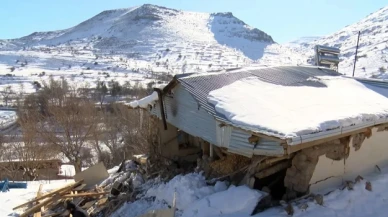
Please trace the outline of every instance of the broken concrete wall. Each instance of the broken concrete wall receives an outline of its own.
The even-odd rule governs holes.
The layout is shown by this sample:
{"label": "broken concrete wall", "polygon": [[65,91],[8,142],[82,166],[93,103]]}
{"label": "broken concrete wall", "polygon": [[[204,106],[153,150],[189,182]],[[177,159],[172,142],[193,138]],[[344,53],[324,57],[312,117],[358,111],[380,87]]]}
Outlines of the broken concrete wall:
{"label": "broken concrete wall", "polygon": [[343,181],[350,180],[354,180],[359,175],[364,175],[376,171],[376,164],[380,167],[388,165],[388,153],[387,149],[388,145],[388,131],[380,131],[379,133],[377,128],[368,131],[362,135],[353,135],[350,140],[350,144],[349,157],[340,161],[334,161],[326,156],[320,156],[314,172],[310,182],[310,191],[315,192],[337,187],[341,185]]}
{"label": "broken concrete wall", "polygon": [[292,166],[287,170],[286,175],[284,182],[285,187],[287,187],[289,194],[286,199],[293,199],[298,194],[303,194],[308,192],[310,183],[319,160],[320,156],[324,156],[329,159],[336,161],[341,161],[339,160],[346,159],[349,155],[349,138],[345,138],[341,139],[333,140],[333,141],[309,148],[301,150],[300,152],[296,153],[295,157],[292,160]]}

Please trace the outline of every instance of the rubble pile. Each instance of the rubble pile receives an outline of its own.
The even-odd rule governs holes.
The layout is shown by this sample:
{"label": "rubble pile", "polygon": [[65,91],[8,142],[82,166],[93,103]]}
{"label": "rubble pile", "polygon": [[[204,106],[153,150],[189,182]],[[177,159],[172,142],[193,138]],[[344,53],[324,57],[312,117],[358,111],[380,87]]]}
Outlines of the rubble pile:
{"label": "rubble pile", "polygon": [[45,217],[46,216],[61,216],[69,214],[65,206],[64,202],[70,200],[75,204],[79,206],[90,214],[97,212],[102,209],[108,200],[107,196],[109,193],[101,187],[97,186],[92,189],[84,188],[87,186],[82,179],[80,180],[49,192],[44,194],[41,192],[42,186],[41,184],[38,191],[36,197],[29,201],[18,206],[13,208],[15,210],[24,209],[24,210],[20,217],[37,216]]}

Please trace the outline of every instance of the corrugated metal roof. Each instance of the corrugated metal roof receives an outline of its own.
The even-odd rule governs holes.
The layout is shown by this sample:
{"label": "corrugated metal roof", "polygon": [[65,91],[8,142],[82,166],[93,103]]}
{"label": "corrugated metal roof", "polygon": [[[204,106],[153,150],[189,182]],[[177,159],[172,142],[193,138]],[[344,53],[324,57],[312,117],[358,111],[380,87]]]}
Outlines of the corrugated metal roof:
{"label": "corrugated metal roof", "polygon": [[318,76],[338,76],[342,75],[330,69],[313,67],[289,66],[279,66],[281,67],[259,68],[249,68],[220,73],[200,74],[189,74],[176,76],[176,78],[188,92],[190,92],[198,102],[200,106],[212,115],[217,119],[224,122],[239,128],[254,132],[261,133],[278,137],[283,137],[284,135],[278,132],[271,131],[270,129],[256,129],[244,126],[234,124],[227,120],[224,115],[217,112],[212,104],[208,102],[207,97],[211,91],[221,88],[241,79],[254,76],[263,81],[274,84],[286,86],[304,86],[325,87],[325,84],[324,84],[311,78]]}

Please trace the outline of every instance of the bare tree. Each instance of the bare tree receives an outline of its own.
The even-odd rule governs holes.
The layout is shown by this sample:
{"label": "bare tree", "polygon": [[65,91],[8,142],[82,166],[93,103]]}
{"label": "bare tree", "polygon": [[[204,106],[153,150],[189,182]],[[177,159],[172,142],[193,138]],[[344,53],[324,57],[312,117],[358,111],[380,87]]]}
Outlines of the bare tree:
{"label": "bare tree", "polygon": [[13,87],[9,85],[4,88],[3,89],[0,93],[1,93],[3,100],[3,101],[5,104],[5,106],[8,106],[9,99],[10,101],[12,97],[14,93],[14,92],[12,88]]}
{"label": "bare tree", "polygon": [[48,103],[48,109],[49,117],[42,121],[39,127],[41,136],[49,143],[57,147],[65,155],[74,166],[76,173],[81,172],[82,162],[83,150],[88,147],[89,142],[92,138],[98,122],[97,110],[96,109],[93,102],[86,98],[80,98],[73,92],[64,96],[60,104],[54,103]]}
{"label": "bare tree", "polygon": [[34,111],[30,111],[30,113],[25,113],[19,117],[18,122],[21,130],[20,141],[16,141],[12,143],[12,147],[16,154],[18,159],[22,164],[25,174],[31,179],[29,180],[34,180],[38,175],[37,170],[43,168],[45,160],[48,160],[56,157],[59,153],[58,148],[50,144],[44,143],[39,134],[38,125],[37,123],[42,120],[42,115],[36,110]]}
{"label": "bare tree", "polygon": [[95,100],[97,100],[100,104],[101,109],[102,107],[102,105],[108,92],[108,89],[105,83],[100,81],[97,81],[97,84],[94,95]]}
{"label": "bare tree", "polygon": [[134,154],[143,154],[149,152],[150,144],[150,115],[146,112],[136,109],[129,109],[123,105],[118,104],[113,108],[118,117],[120,117],[119,122],[121,125],[121,134],[124,142],[123,149],[126,153],[127,157]]}

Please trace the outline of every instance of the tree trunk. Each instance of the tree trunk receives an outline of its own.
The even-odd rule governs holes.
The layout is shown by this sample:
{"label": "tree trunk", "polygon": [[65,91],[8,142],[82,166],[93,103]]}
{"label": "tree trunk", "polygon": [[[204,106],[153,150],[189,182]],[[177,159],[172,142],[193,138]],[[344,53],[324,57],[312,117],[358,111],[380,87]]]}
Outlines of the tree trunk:
{"label": "tree trunk", "polygon": [[80,159],[76,159],[74,163],[73,161],[73,163],[75,170],[76,175],[77,174],[81,172],[82,171],[81,168],[81,163]]}

